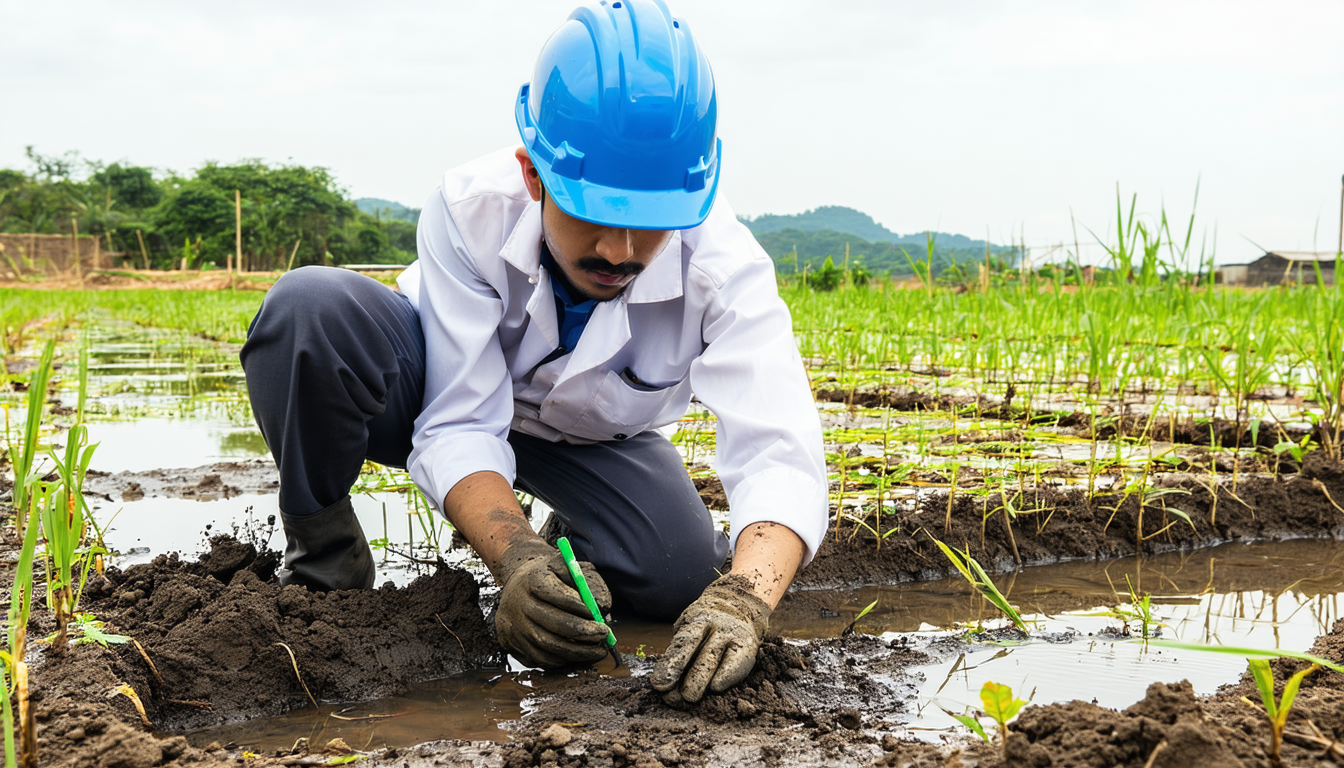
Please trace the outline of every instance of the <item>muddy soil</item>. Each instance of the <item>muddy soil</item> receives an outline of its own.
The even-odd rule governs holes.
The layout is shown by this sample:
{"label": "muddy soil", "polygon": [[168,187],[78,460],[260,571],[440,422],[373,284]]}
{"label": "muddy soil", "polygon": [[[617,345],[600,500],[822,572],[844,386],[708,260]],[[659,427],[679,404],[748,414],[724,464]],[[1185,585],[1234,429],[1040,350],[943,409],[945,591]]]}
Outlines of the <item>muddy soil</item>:
{"label": "muddy soil", "polygon": [[279,476],[273,461],[268,458],[249,461],[221,462],[194,468],[175,468],[111,473],[89,470],[84,487],[86,494],[102,497],[109,501],[134,501],[146,498],[164,497],[207,501],[247,494],[278,493]]}
{"label": "muddy soil", "polygon": [[[92,645],[79,646],[59,655],[46,650],[33,675],[44,765],[148,766],[200,757],[179,738],[159,739],[137,724],[141,721],[129,696],[105,697],[123,683],[131,686],[154,728],[169,731],[281,713],[307,704],[313,699],[368,699],[404,693],[410,683],[449,675],[501,659],[480,608],[478,583],[464,571],[445,568],[402,589],[388,584],[374,590],[313,594],[297,586],[281,587],[275,577],[278,555],[220,536],[199,562],[185,562],[172,555],[89,579],[85,607],[108,622],[108,629],[134,638],[135,642],[105,649]],[[51,628],[37,625],[30,636],[40,637]]]}
{"label": "muddy soil", "polygon": [[[882,516],[881,533],[896,532],[878,541],[871,517],[865,526],[845,521],[830,533],[811,564],[798,576],[796,583],[804,587],[886,584],[944,577],[956,573],[934,543],[935,538],[959,549],[966,548],[988,571],[1005,573],[1021,565],[1046,564],[1071,559],[1110,559],[1132,555],[1196,549],[1232,541],[1344,537],[1344,466],[1317,453],[1307,455],[1299,474],[1241,477],[1233,488],[1230,478],[1222,477],[1210,487],[1210,476],[1175,473],[1160,478],[1165,495],[1154,496],[1151,486],[1140,493],[1100,493],[1089,499],[1085,489],[1061,490],[1049,487],[974,495],[960,492],[949,501],[947,493],[930,494],[914,508]],[[1016,516],[1005,512],[1007,504],[1016,509]]]}
{"label": "muddy soil", "polygon": [[[174,730],[284,712],[316,699],[349,700],[399,694],[411,684],[499,661],[499,652],[480,606],[478,585],[466,572],[445,569],[405,587],[316,595],[275,581],[277,555],[222,537],[198,563],[168,556],[89,580],[87,608],[137,642],[105,649],[84,644],[58,656],[39,644],[30,654],[43,766],[317,765],[351,751],[349,745],[300,744],[295,754],[244,756],[247,744],[203,750],[189,746]],[[914,703],[913,665],[956,649],[895,645],[863,635],[803,643],[771,639],[744,685],[687,708],[668,707],[646,683],[654,658],[631,659],[632,675],[613,677],[587,670],[546,685],[528,705],[509,743],[440,742],[364,755],[361,764],[377,766],[793,766],[832,765],[993,766],[1002,764],[997,748],[959,739],[946,746],[911,740],[899,728]],[[1312,456],[1292,478],[1245,478],[1213,495],[1194,477],[1176,483],[1190,493],[1165,496],[1140,509],[1136,497],[1087,500],[1066,492],[1044,499],[1052,512],[1020,513],[1010,530],[1001,511],[985,519],[985,498],[954,497],[950,532],[944,534],[947,500],[935,498],[886,525],[900,528],[878,549],[862,529],[842,528],[800,578],[801,585],[896,581],[940,575],[948,569],[930,542],[930,530],[996,568],[1075,557],[1103,557],[1211,544],[1219,540],[1340,535],[1344,516],[1332,500],[1344,500],[1344,466]],[[1080,702],[1028,708],[1010,730],[1007,765],[1098,766],[1268,766],[1266,725],[1239,697],[1253,692],[1244,679],[1210,699],[1197,699],[1179,679],[1155,683],[1146,699],[1121,713]],[[1344,757],[1324,757],[1336,732],[1344,734],[1344,691],[1339,677],[1319,672],[1303,686],[1283,755],[1288,766],[1344,764]],[[1321,656],[1344,659],[1344,622],[1314,648]],[[1178,497],[1195,528],[1161,508]],[[154,730],[145,726],[121,684],[136,693]],[[50,616],[42,611],[29,634],[44,637]],[[1295,665],[1279,663],[1280,678]],[[1035,509],[1029,497],[1015,506]]]}

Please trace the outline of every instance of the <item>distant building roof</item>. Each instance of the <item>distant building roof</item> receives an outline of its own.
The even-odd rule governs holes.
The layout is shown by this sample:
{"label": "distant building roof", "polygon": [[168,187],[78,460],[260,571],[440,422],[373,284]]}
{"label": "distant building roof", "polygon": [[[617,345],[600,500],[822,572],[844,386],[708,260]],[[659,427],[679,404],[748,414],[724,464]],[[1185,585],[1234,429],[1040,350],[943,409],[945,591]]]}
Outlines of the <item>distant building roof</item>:
{"label": "distant building roof", "polygon": [[1276,256],[1291,262],[1335,262],[1337,253],[1333,251],[1319,252],[1297,251],[1270,251],[1265,255],[1272,256]]}

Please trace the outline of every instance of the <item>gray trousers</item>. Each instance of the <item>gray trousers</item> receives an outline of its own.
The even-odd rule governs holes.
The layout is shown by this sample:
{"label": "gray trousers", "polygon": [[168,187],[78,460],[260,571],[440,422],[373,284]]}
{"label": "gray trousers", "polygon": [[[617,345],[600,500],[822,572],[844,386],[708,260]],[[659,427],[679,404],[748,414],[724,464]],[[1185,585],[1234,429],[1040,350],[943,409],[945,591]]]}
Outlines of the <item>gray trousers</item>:
{"label": "gray trousers", "polygon": [[[241,356],[255,418],[280,470],[280,509],[290,516],[311,516],[346,497],[365,459],[404,468],[412,446],[413,425],[424,403],[425,345],[418,314],[407,298],[369,278],[337,268],[306,267],[284,275],[269,292],[251,326]],[[712,521],[671,442],[652,431],[618,442],[571,446],[513,432],[508,436],[517,462],[516,487],[548,503],[580,559],[593,562],[612,591],[617,607],[656,619],[673,619],[716,577],[728,554],[727,537]]]}

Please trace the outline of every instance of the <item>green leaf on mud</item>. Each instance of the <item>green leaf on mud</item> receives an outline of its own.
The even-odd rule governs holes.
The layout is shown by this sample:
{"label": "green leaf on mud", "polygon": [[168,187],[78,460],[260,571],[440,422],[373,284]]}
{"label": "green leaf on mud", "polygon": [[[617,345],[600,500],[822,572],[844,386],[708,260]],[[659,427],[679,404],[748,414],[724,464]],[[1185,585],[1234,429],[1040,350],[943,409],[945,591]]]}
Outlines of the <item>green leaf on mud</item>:
{"label": "green leaf on mud", "polygon": [[987,681],[981,690],[980,697],[986,713],[1002,726],[1014,717],[1028,702],[1024,700],[1014,698],[1012,690],[1009,686]]}
{"label": "green leaf on mud", "polygon": [[986,743],[990,743],[990,738],[984,728],[974,716],[968,715],[960,715],[944,710],[948,715],[958,721],[977,735]]}

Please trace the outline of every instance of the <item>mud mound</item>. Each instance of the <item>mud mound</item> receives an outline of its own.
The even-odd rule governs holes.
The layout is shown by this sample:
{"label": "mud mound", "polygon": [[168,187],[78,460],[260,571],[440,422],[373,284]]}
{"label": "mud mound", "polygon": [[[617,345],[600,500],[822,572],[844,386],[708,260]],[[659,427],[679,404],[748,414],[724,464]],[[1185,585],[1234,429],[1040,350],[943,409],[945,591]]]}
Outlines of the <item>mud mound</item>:
{"label": "mud mound", "polygon": [[1149,687],[1146,698],[1121,713],[1081,702],[1027,709],[1014,726],[1007,752],[1009,764],[1027,766],[1056,765],[1086,765],[1098,768],[1116,768],[1123,766],[1162,768],[1240,768],[1245,765],[1258,765],[1245,736],[1206,719],[1188,681],[1173,685],[1155,683]]}
{"label": "mud mound", "polygon": [[[184,562],[174,554],[93,580],[88,590],[91,609],[141,644],[144,655],[133,645],[121,645],[115,657],[96,660],[105,677],[130,683],[144,703],[150,719],[160,728],[174,730],[280,713],[310,703],[310,698],[348,700],[402,694],[410,683],[446,676],[477,666],[500,653],[479,609],[477,583],[466,572],[443,569],[400,590],[389,583],[377,590],[311,593],[298,586],[282,587],[273,579],[278,557],[228,537],[217,537],[199,562]],[[62,664],[44,665],[40,678],[56,688],[66,684]]]}

